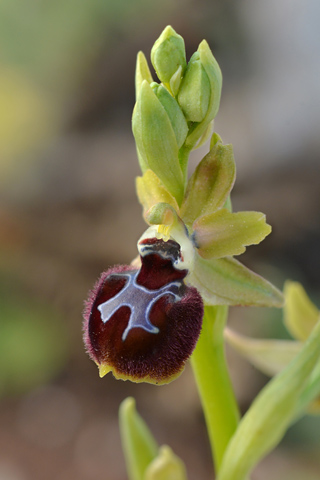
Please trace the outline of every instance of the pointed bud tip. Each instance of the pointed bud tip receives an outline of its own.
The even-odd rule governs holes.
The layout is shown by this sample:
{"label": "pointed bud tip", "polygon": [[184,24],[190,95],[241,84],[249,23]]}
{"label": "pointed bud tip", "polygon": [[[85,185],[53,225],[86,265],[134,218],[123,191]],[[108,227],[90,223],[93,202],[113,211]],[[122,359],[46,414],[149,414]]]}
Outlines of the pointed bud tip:
{"label": "pointed bud tip", "polygon": [[179,36],[176,31],[175,31],[171,25],[167,25],[161,34],[159,38],[167,38],[171,36]]}
{"label": "pointed bud tip", "polygon": [[119,414],[122,418],[128,415],[129,415],[136,410],[136,402],[134,397],[130,396],[129,396],[122,401],[119,408]]}

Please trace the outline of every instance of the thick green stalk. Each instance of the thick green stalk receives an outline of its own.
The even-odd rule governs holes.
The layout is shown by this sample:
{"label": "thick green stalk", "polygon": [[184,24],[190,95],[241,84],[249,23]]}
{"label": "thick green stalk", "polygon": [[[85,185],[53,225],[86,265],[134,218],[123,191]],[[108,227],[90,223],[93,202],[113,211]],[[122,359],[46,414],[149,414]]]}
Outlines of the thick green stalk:
{"label": "thick green stalk", "polygon": [[218,306],[216,307],[205,307],[205,311],[202,331],[196,348],[191,358],[192,365],[207,425],[216,472],[218,472],[222,461],[223,456],[229,441],[236,429],[239,421],[239,409],[234,394],[227,367],[224,348],[223,331],[227,317],[228,307],[224,306]]}

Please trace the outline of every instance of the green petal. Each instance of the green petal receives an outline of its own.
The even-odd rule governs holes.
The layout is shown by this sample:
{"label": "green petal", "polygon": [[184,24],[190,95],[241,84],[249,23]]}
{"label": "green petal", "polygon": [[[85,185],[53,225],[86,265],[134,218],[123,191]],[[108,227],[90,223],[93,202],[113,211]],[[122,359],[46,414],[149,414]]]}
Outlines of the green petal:
{"label": "green petal", "polygon": [[125,458],[128,475],[129,480],[143,480],[148,465],[156,458],[158,451],[158,446],[145,422],[137,412],[134,398],[129,397],[121,403],[119,411],[119,418],[121,438],[122,445]]}
{"label": "green petal", "polygon": [[256,398],[240,423],[238,428],[231,440],[226,451],[217,480],[244,480],[258,462],[278,444],[296,415],[296,409],[302,392],[314,368],[319,360],[320,326],[320,321],[310,337],[294,360],[278,375],[272,379]]}
{"label": "green petal", "polygon": [[302,347],[302,343],[289,340],[267,340],[254,339],[241,335],[226,327],[224,334],[227,341],[236,351],[242,355],[253,365],[259,370],[269,376],[274,376],[284,369],[295,357],[300,351]]}
{"label": "green petal", "polygon": [[196,253],[196,257],[193,270],[186,279],[188,283],[198,289],[204,300],[207,305],[231,305],[254,306],[281,307],[283,303],[283,297],[281,292],[269,282],[253,272],[236,260],[231,257],[220,259],[205,260]]}
{"label": "green petal", "polygon": [[148,169],[142,177],[137,177],[136,182],[136,188],[139,201],[143,207],[144,217],[146,213],[150,208],[159,203],[165,203],[171,205],[177,212],[179,208],[175,199],[164,186],[159,178],[152,170]]}
{"label": "green petal", "polygon": [[175,134],[171,123],[166,111],[153,91],[148,82],[144,80],[141,86],[137,102],[134,109],[132,121],[132,127],[139,155],[140,165],[144,174],[145,168],[150,168],[157,175],[168,190],[177,200],[180,204],[184,190],[184,182],[178,156],[178,147]]}
{"label": "green petal", "polygon": [[296,282],[286,281],[284,289],[285,302],[284,311],[284,321],[287,328],[293,337],[303,341],[307,339],[318,320],[319,316],[319,311],[315,305],[311,301],[300,283]]}
{"label": "green petal", "polygon": [[223,145],[218,141],[206,156],[202,160],[191,177],[188,184],[186,194],[181,209],[181,214],[183,219],[187,225],[191,226],[199,216],[212,213],[223,206],[233,186],[235,179],[235,166],[232,145]]}
{"label": "green petal", "polygon": [[158,456],[154,459],[148,467],[145,474],[144,480],[187,480],[187,476],[185,466],[181,459],[174,454],[170,447],[165,445],[160,447]]}
{"label": "green petal", "polygon": [[138,97],[138,95],[143,81],[146,80],[149,84],[154,81],[153,80],[145,55],[140,51],[137,56],[136,68],[135,75],[135,84],[136,100]]}
{"label": "green petal", "polygon": [[223,208],[211,214],[202,216],[195,221],[193,225],[194,237],[195,243],[199,250],[199,254],[204,258],[219,258],[242,254],[248,245],[260,243],[271,231],[271,227],[265,222],[265,215],[259,212],[246,212],[230,213],[227,209]]}

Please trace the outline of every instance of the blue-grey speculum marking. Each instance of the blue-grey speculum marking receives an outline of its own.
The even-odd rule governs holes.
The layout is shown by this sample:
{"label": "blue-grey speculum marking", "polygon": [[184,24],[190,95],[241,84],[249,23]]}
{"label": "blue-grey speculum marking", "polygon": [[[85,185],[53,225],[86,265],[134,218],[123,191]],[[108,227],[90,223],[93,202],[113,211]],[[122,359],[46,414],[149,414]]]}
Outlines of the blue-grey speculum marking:
{"label": "blue-grey speculum marking", "polygon": [[106,323],[119,308],[126,306],[130,308],[131,312],[128,324],[122,335],[122,340],[124,342],[130,329],[139,327],[151,333],[158,333],[160,329],[152,324],[149,317],[153,305],[162,297],[170,294],[176,302],[181,299],[178,292],[182,282],[177,281],[169,283],[159,289],[151,290],[136,283],[136,278],[139,272],[129,273],[113,274],[112,276],[128,278],[127,282],[121,291],[111,298],[97,307],[101,314],[102,321]]}

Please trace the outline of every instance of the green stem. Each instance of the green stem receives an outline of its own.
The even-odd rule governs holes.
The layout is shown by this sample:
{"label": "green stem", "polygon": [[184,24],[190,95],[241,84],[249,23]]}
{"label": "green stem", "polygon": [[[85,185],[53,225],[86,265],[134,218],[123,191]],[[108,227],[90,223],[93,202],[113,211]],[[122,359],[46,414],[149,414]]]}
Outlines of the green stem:
{"label": "green stem", "polygon": [[207,425],[216,472],[218,472],[222,461],[223,456],[229,441],[236,429],[239,421],[239,411],[232,387],[226,362],[223,335],[223,331],[227,317],[228,307],[224,306],[218,306],[216,307],[205,307],[205,311],[202,331],[196,348],[191,358],[191,361]]}

